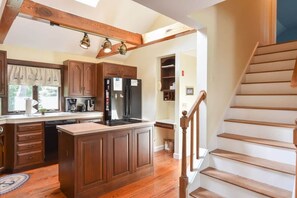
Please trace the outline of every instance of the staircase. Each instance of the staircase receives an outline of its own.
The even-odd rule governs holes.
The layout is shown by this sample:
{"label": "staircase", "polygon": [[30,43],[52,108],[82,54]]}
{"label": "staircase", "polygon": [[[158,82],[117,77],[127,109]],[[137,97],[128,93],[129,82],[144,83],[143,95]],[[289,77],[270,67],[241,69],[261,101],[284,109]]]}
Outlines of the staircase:
{"label": "staircase", "polygon": [[295,126],[295,120],[297,117],[297,88],[291,88],[290,83],[296,61],[297,53],[297,41],[281,44],[258,47],[256,52],[238,89],[237,93],[233,99],[232,104],[227,111],[224,122],[222,124],[222,129],[217,136],[218,148],[210,152],[210,166],[200,172],[201,182],[200,188],[190,194],[193,197],[214,197],[243,198],[260,197],[291,198],[294,188],[296,155],[293,140],[293,130]]}

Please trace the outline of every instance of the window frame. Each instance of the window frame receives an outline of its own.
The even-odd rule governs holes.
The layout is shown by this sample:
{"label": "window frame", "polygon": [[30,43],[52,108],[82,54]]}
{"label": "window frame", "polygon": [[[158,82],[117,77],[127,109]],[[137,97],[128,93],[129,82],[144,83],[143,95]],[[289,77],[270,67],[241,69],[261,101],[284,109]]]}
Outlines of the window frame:
{"label": "window frame", "polygon": [[[61,71],[61,87],[58,87],[58,95],[59,93],[58,100],[58,109],[49,112],[55,112],[62,111],[63,105],[64,105],[63,100],[63,95],[64,79],[64,65],[53,64],[40,62],[28,61],[12,59],[7,59],[7,64],[11,64],[23,66],[37,67],[42,68],[56,69],[60,69]],[[1,102],[2,104],[2,115],[12,115],[23,114],[26,112],[24,111],[13,111],[9,112],[8,109],[8,83],[6,83],[6,97],[2,98]],[[32,95],[33,99],[38,101],[38,86],[32,86],[33,88],[33,93]],[[38,109],[38,104],[33,107]],[[6,80],[7,82],[7,77]]]}

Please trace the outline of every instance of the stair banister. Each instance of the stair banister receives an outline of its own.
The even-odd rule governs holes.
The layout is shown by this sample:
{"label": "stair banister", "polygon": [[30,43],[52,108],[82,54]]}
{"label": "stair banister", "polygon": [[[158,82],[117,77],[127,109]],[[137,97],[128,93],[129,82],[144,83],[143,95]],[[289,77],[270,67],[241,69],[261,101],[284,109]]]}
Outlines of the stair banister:
{"label": "stair banister", "polygon": [[297,87],[297,59],[296,57],[295,65],[292,77],[291,82],[291,87]]}
{"label": "stair banister", "polygon": [[186,198],[188,194],[188,186],[187,165],[187,128],[189,127],[189,123],[191,123],[190,132],[190,170],[192,171],[194,170],[193,165],[194,162],[193,157],[195,155],[194,150],[194,116],[196,112],[196,159],[200,158],[199,157],[199,107],[201,103],[206,97],[206,91],[202,90],[202,92],[201,90],[197,99],[188,113],[185,111],[182,112],[182,116],[180,119],[180,126],[182,129],[182,163],[180,180],[179,189],[179,197],[182,198]]}

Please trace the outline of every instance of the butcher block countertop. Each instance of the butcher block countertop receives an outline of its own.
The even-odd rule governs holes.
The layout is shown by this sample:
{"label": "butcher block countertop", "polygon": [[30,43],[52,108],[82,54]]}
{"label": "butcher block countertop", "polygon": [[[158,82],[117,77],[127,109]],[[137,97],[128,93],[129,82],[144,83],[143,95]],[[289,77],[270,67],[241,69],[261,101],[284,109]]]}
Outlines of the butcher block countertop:
{"label": "butcher block countertop", "polygon": [[154,122],[144,121],[145,122],[129,124],[114,126],[109,126],[100,124],[92,123],[81,123],[77,124],[63,125],[57,126],[58,130],[75,136],[77,135],[81,135],[94,133],[111,131],[118,130],[135,128],[147,126],[151,126],[155,123]]}

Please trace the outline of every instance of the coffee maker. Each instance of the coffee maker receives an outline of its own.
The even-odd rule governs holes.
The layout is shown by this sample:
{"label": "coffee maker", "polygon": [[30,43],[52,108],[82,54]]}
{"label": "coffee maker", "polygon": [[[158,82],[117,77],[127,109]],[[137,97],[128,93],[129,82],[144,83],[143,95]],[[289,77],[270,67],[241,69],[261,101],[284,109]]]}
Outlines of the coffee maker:
{"label": "coffee maker", "polygon": [[91,98],[86,100],[85,99],[86,111],[94,111],[95,109],[95,99]]}

